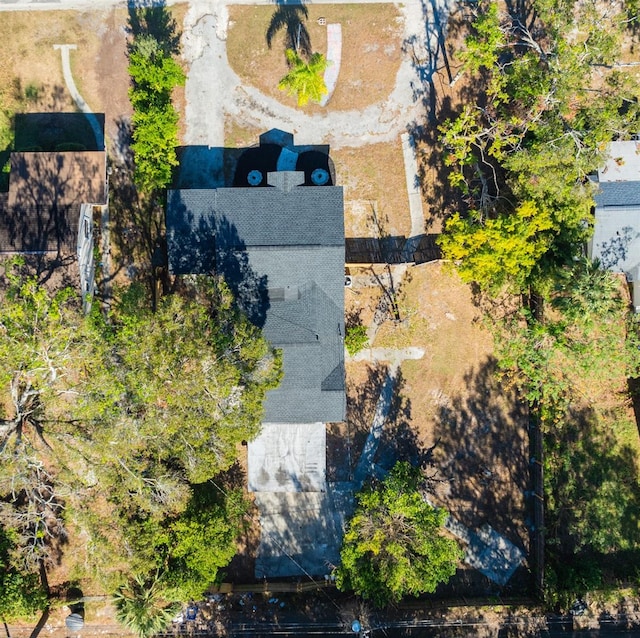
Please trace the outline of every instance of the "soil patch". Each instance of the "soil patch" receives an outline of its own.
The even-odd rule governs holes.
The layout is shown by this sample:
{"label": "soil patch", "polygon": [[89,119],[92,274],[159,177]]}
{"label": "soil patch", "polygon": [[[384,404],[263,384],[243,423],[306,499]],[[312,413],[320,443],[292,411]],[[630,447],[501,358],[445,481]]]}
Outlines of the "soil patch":
{"label": "soil patch", "polygon": [[[298,25],[302,23],[301,33],[307,30],[312,51],[326,54],[327,38],[326,27],[317,23],[321,17],[328,23],[341,23],[343,36],[341,66],[335,91],[326,107],[310,104],[305,109],[310,112],[322,112],[326,109],[337,110],[362,109],[386,98],[393,88],[401,58],[402,18],[393,4],[355,5],[310,5],[303,6],[308,13],[305,18],[301,11],[282,12],[283,5],[254,7],[233,5],[229,7],[229,24],[227,50],[230,65],[246,83],[289,106],[296,106],[296,98],[288,96],[277,88],[279,81],[288,71],[285,56],[287,23],[292,30],[293,37],[297,39]],[[269,49],[266,36],[273,19],[278,20],[279,12],[285,16],[285,27],[276,30]]]}

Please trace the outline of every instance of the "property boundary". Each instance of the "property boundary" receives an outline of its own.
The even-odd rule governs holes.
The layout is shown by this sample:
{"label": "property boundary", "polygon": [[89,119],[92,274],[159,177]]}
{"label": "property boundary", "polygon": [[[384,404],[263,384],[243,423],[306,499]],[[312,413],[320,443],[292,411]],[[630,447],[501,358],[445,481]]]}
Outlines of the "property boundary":
{"label": "property boundary", "polygon": [[539,599],[543,599],[544,583],[544,552],[545,546],[544,523],[544,479],[543,450],[543,436],[541,432],[538,405],[534,404],[530,406],[529,428],[530,448],[531,502],[532,517],[531,534],[531,558],[534,577],[535,594]]}

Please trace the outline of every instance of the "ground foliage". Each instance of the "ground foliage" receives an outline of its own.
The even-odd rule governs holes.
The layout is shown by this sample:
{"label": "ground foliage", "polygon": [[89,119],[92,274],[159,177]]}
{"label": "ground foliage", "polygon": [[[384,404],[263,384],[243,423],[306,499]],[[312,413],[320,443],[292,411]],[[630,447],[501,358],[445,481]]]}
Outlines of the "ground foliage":
{"label": "ground foliage", "polygon": [[425,592],[434,592],[438,584],[448,581],[455,572],[461,554],[456,541],[443,534],[443,526],[448,514],[444,509],[432,507],[425,499],[422,490],[424,480],[420,470],[405,462],[398,462],[387,477],[379,484],[367,487],[357,495],[358,505],[345,533],[341,554],[341,563],[337,573],[338,589],[352,591],[380,607],[398,601],[406,595],[416,596]]}
{"label": "ground foliage", "polygon": [[638,434],[629,417],[626,379],[640,374],[638,321],[628,310],[628,296],[619,279],[584,258],[584,246],[590,235],[594,186],[588,177],[604,164],[610,141],[630,138],[639,128],[638,86],[624,61],[625,45],[634,40],[637,17],[631,3],[563,0],[537,0],[503,5],[486,0],[479,2],[462,55],[463,72],[474,79],[478,98],[467,102],[458,115],[441,126],[446,163],[451,169],[451,182],[465,193],[467,207],[447,221],[441,242],[444,255],[454,261],[464,281],[475,283],[479,294],[499,299],[504,291],[520,295],[523,303],[511,302],[491,319],[501,371],[508,381],[520,388],[543,432],[545,456],[545,519],[547,550],[547,596],[552,603],[565,602],[602,583],[604,578],[625,577],[616,556],[637,554],[640,544],[638,533],[640,481],[637,464]]}
{"label": "ground foliage", "polygon": [[[469,208],[447,224],[442,243],[444,255],[457,261],[461,276],[493,293],[506,286],[516,293],[535,285],[539,290],[549,286],[556,267],[570,262],[588,236],[593,187],[586,177],[603,164],[608,142],[636,133],[639,127],[638,86],[618,63],[622,58],[622,41],[629,25],[624,5],[615,3],[534,0],[514,6],[510,13],[502,13],[496,1],[480,1],[462,57],[466,74],[472,74],[480,90],[475,104],[466,104],[458,117],[441,125],[446,164],[451,167],[450,181],[465,191]],[[488,235],[493,245],[493,260],[487,249]],[[521,269],[512,266],[520,261]]]}
{"label": "ground foliage", "polygon": [[[199,486],[233,465],[237,444],[258,434],[265,392],[280,381],[280,360],[258,331],[234,306],[232,296],[222,281],[193,279],[180,293],[162,299],[153,314],[141,287],[122,290],[109,318],[97,312],[85,318],[76,295],[67,289],[53,294],[24,273],[18,260],[5,266],[4,299],[0,313],[0,520],[12,536],[22,561],[16,568],[31,573],[60,559],[68,523],[88,538],[86,561],[101,580],[112,585],[132,573],[146,575],[159,569],[176,592],[201,589],[230,558],[243,513],[239,495],[230,493],[213,500]],[[199,536],[207,539],[211,555],[195,570],[193,557]]]}
{"label": "ground foliage", "polygon": [[20,550],[12,538],[13,534],[0,526],[0,616],[5,622],[9,622],[30,617],[46,607],[48,603],[46,593],[41,586],[37,575],[24,569],[20,559],[15,553]]}
{"label": "ground foliage", "polygon": [[552,603],[566,606],[589,589],[602,586],[606,574],[608,582],[636,576],[615,558],[622,552],[640,551],[640,474],[637,458],[639,448],[637,427],[629,415],[626,379],[640,375],[640,342],[637,318],[628,311],[620,279],[587,260],[583,260],[558,272],[556,288],[542,318],[525,309],[505,321],[493,324],[500,367],[507,380],[516,384],[529,403],[542,431],[544,443],[545,535],[547,555],[547,598]]}

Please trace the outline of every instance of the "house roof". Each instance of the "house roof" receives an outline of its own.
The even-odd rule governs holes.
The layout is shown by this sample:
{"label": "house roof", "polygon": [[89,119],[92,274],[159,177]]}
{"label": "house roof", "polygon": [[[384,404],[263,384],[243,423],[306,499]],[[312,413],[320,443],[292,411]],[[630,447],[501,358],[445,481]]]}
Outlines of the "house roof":
{"label": "house roof", "polygon": [[599,260],[603,267],[616,272],[625,273],[630,280],[638,280],[640,276],[640,144],[636,141],[617,141],[610,144],[609,158],[604,167],[598,171],[598,189],[595,195],[595,209],[594,232],[590,249],[590,258]]}
{"label": "house roof", "polygon": [[106,203],[106,154],[102,151],[69,152],[15,152],[11,154],[11,170],[9,180],[9,191],[6,198],[0,201],[0,252],[38,253],[53,252],[60,254],[75,254],[81,203]]}
{"label": "house roof", "polygon": [[[630,279],[637,280],[640,276],[640,199],[636,199],[637,204],[622,206],[597,206],[595,212],[594,232],[591,244],[591,259],[598,259],[603,267],[615,272],[626,273]],[[636,193],[640,196],[640,187]]]}
{"label": "house roof", "polygon": [[594,197],[597,208],[616,207],[627,207],[625,206],[640,204],[640,180],[638,181],[629,181],[603,182],[599,183],[599,188]]}
{"label": "house roof", "polygon": [[598,172],[598,180],[601,185],[607,182],[625,182],[640,181],[640,142],[636,140],[628,141],[617,141],[610,143],[608,151],[608,158],[605,164]]}
{"label": "house roof", "polygon": [[239,304],[275,347],[283,349],[284,378],[280,386],[269,392],[265,404],[266,422],[301,423],[343,421],[345,416],[344,356],[344,232],[342,188],[333,186],[306,186],[304,172],[271,171],[261,187],[243,187],[202,190],[178,190],[169,192],[167,211],[169,262],[172,272],[179,274],[220,272],[234,291]]}

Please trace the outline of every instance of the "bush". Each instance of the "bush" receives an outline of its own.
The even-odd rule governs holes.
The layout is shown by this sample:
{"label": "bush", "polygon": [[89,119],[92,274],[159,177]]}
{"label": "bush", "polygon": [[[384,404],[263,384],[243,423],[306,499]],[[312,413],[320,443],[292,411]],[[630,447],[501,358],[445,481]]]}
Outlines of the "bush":
{"label": "bush", "polygon": [[346,327],[345,346],[349,355],[353,356],[368,346],[368,339],[366,327],[358,324],[359,325],[348,326]]}

